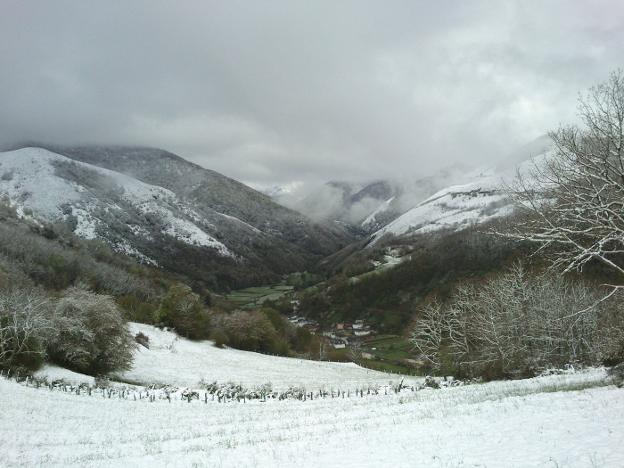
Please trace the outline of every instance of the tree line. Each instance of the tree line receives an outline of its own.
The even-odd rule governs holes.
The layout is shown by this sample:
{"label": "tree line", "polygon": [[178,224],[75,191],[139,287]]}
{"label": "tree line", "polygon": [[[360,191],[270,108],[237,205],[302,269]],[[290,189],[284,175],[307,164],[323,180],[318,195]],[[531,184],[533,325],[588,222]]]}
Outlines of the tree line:
{"label": "tree line", "polygon": [[545,270],[537,274],[518,264],[481,282],[461,282],[445,301],[434,297],[420,310],[412,333],[412,342],[431,370],[491,378],[533,375],[544,368],[572,363],[612,365],[624,361],[624,317],[622,310],[624,287],[624,71],[616,70],[607,81],[592,88],[579,98],[579,110],[582,126],[564,126],[550,133],[555,149],[525,174],[519,174],[509,191],[517,206],[517,214],[500,229],[493,230],[491,234],[530,246],[533,259],[546,265]]}

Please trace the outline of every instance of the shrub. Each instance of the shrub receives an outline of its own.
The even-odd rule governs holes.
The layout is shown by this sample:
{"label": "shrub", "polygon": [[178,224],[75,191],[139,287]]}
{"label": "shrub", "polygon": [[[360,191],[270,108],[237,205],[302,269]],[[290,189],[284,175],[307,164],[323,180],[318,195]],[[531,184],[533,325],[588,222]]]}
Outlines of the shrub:
{"label": "shrub", "polygon": [[221,314],[215,317],[215,328],[221,329],[227,336],[230,345],[236,348],[245,350],[277,354],[279,353],[284,354],[288,353],[287,346],[281,343],[277,332],[271,322],[264,313],[257,311],[236,311],[229,314]]}
{"label": "shrub", "polygon": [[210,338],[214,343],[215,346],[219,348],[223,348],[229,344],[229,339],[226,333],[221,329],[216,329],[211,332]]}
{"label": "shrub", "polygon": [[155,320],[158,324],[174,328],[178,334],[185,336],[192,339],[204,339],[209,337],[210,325],[210,317],[207,310],[204,309],[200,296],[192,292],[191,288],[183,284],[178,283],[171,286],[167,294],[162,300],[159,308],[156,312]]}
{"label": "shrub", "polygon": [[[313,336],[310,331],[303,327],[297,327],[295,331],[295,336],[293,341],[296,352],[309,352],[313,346]],[[318,349],[318,346],[314,347]]]}
{"label": "shrub", "polygon": [[54,362],[80,372],[95,375],[129,368],[132,361],[132,352],[137,345],[129,332],[120,312],[111,296],[97,294],[81,289],[72,287],[66,290],[54,309],[54,324],[58,331],[48,345],[48,352]]}
{"label": "shrub", "polygon": [[124,313],[124,316],[130,321],[152,324],[158,307],[150,303],[142,301],[134,295],[126,294],[117,298],[117,303]]}

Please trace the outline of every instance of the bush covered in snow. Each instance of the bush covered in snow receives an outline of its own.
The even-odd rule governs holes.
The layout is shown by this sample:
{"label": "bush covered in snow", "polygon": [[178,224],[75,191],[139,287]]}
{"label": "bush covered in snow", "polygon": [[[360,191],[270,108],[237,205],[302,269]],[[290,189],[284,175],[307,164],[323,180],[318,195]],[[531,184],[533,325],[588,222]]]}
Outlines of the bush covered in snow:
{"label": "bush covered in snow", "polygon": [[80,372],[96,374],[125,369],[131,364],[134,340],[130,334],[119,310],[111,297],[76,288],[67,289],[58,300],[39,289],[20,288],[0,290],[0,368],[36,370],[47,357],[60,364]]}
{"label": "bush covered in snow", "polygon": [[99,374],[128,368],[132,361],[132,353],[136,345],[118,308],[110,296],[96,294],[83,289],[72,287],[67,290],[56,305],[53,316],[54,325],[57,331],[48,344],[48,351],[52,360],[71,369],[88,374]]}

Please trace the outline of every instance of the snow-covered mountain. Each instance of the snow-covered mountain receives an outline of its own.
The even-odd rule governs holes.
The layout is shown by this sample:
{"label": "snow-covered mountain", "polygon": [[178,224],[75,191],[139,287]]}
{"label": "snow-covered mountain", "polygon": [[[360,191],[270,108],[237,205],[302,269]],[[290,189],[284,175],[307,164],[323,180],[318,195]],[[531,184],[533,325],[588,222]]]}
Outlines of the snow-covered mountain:
{"label": "snow-covered mountain", "polygon": [[272,197],[279,203],[302,213],[318,222],[329,224],[338,221],[352,223],[350,209],[352,204],[351,199],[362,187],[361,184],[339,181],[331,181],[322,185],[296,192],[290,192],[282,191]]}
{"label": "snow-covered mountain", "polygon": [[337,227],[334,231],[315,225],[299,214],[275,204],[267,197],[239,183],[217,173],[203,169],[167,152],[142,148],[109,148],[103,147],[57,148],[62,154],[41,148],[28,147],[0,153],[0,194],[24,216],[40,222],[67,224],[79,237],[104,239],[114,250],[134,256],[147,263],[159,265],[218,286],[268,279],[273,275],[304,268],[312,261],[339,248],[351,239]]}
{"label": "snow-covered mountain", "polygon": [[441,230],[459,230],[511,214],[513,210],[512,202],[506,194],[505,187],[512,182],[518,172],[528,174],[532,168],[545,158],[552,149],[552,141],[547,137],[541,137],[509,155],[505,160],[496,166],[477,169],[463,174],[461,183],[451,185],[438,191],[374,233],[370,245],[374,244],[385,236],[409,236]]}
{"label": "snow-covered mountain", "polygon": [[392,181],[386,181],[386,184],[392,187],[392,196],[382,201],[376,205],[374,210],[370,212],[366,218],[361,221],[360,227],[369,233],[374,233],[396,219],[404,213],[442,188],[462,180],[466,172],[466,168],[457,164],[445,168],[425,177],[406,177]]}
{"label": "snow-covered mountain", "polygon": [[349,225],[365,234],[372,234],[392,221],[440,189],[463,179],[467,169],[458,165],[443,169],[427,177],[406,177],[373,181],[364,183],[356,183],[344,181],[332,181],[307,191],[303,196],[281,190],[271,191],[272,198],[279,203],[305,214],[318,222],[329,224],[336,221]]}

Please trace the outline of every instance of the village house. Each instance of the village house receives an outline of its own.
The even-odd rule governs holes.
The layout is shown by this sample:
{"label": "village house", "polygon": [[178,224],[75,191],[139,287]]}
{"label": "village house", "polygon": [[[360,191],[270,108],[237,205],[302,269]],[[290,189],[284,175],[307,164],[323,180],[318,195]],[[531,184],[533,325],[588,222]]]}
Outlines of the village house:
{"label": "village house", "polygon": [[348,345],[348,341],[342,338],[331,338],[330,340],[330,344],[336,349],[344,349]]}
{"label": "village house", "polygon": [[318,322],[300,316],[294,315],[288,318],[288,321],[292,324],[297,327],[302,327],[307,329],[310,333],[315,334],[318,332],[319,326]]}

